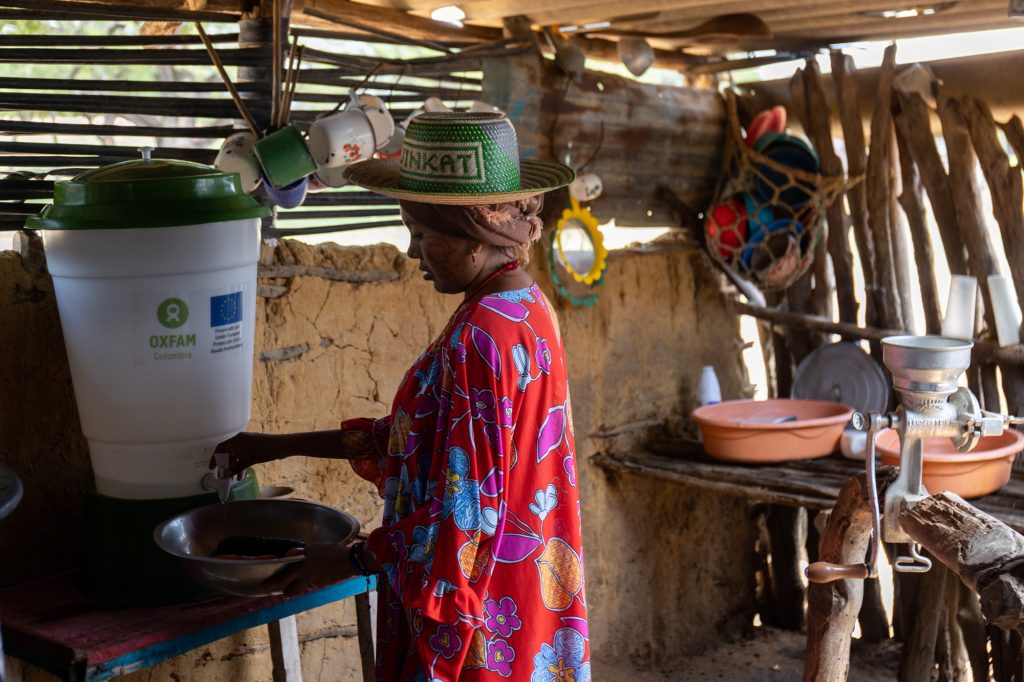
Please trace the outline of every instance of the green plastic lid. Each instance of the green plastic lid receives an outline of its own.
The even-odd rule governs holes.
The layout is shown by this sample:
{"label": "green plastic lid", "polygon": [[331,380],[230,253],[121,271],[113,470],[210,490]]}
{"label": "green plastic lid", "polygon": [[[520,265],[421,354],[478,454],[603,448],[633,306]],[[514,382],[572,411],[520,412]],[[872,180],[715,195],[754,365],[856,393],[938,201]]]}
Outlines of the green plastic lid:
{"label": "green plastic lid", "polygon": [[53,203],[25,222],[28,229],[69,230],[147,228],[191,225],[270,216],[271,211],[244,192],[238,173],[224,173],[206,165],[185,161],[149,158],[149,148],[142,148],[143,159],[126,161],[86,171],[70,180],[55,183]]}

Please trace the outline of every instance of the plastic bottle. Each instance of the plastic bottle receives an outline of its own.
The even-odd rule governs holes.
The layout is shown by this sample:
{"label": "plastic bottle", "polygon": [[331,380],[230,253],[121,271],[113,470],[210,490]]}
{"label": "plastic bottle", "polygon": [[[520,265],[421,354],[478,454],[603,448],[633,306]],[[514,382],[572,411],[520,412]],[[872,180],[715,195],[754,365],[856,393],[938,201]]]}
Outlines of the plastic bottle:
{"label": "plastic bottle", "polygon": [[716,404],[721,402],[721,393],[719,383],[713,366],[703,366],[698,385],[698,402],[702,405],[707,405]]}

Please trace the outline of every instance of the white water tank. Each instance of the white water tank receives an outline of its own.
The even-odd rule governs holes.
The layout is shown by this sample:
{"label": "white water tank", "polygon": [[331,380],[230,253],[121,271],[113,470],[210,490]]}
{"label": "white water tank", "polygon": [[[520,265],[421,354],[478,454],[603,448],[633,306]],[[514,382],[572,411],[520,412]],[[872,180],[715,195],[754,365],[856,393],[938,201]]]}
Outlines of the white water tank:
{"label": "white water tank", "polygon": [[271,212],[243,192],[238,174],[225,174],[202,164],[148,158],[97,168],[55,185],[54,202],[26,224],[41,231],[55,291],[81,424],[88,443],[98,492],[111,497],[141,499],[181,497],[203,493],[202,480],[215,444],[244,429],[250,417],[256,285],[260,219]]}

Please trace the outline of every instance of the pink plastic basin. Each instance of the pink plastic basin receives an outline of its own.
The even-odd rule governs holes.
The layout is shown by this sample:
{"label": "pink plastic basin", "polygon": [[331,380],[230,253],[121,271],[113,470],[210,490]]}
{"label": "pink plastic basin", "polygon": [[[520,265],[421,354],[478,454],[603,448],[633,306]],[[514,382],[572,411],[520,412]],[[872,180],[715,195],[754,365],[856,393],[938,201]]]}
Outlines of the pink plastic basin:
{"label": "pink plastic basin", "polygon": [[772,399],[763,401],[747,400],[728,401],[695,409],[691,416],[700,426],[705,452],[716,459],[735,462],[770,463],[826,457],[837,449],[841,435],[854,410],[842,404],[824,401],[788,399]]}
{"label": "pink plastic basin", "polygon": [[[924,451],[922,480],[926,489],[932,494],[944,491],[953,492],[965,499],[980,497],[998,491],[1010,480],[1014,456],[1024,448],[1024,434],[1009,428],[998,436],[982,437],[975,449],[967,453],[957,452],[950,439],[943,437],[924,438]],[[877,435],[876,446],[883,463],[898,466],[900,462],[898,433],[891,430],[885,430]]]}

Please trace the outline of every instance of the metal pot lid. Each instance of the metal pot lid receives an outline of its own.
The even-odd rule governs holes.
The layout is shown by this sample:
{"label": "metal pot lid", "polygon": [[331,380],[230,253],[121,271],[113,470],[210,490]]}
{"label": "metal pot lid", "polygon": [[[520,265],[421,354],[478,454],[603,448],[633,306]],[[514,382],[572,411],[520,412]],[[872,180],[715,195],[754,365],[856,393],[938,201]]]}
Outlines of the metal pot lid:
{"label": "metal pot lid", "polygon": [[816,348],[798,365],[791,393],[792,398],[823,400],[837,402],[865,413],[874,411],[884,413],[889,406],[892,392],[890,382],[883,367],[858,345],[851,342],[841,342]]}
{"label": "metal pot lid", "polygon": [[12,470],[4,464],[0,462],[0,519],[5,518],[18,504],[22,496],[23,489],[20,480]]}
{"label": "metal pot lid", "polygon": [[194,225],[270,216],[270,210],[245,193],[238,173],[228,174],[206,165],[179,160],[150,158],[150,148],[142,148],[143,158],[121,162],[83,172],[72,179],[55,183],[53,203],[25,222],[28,229],[67,230],[147,228]]}

